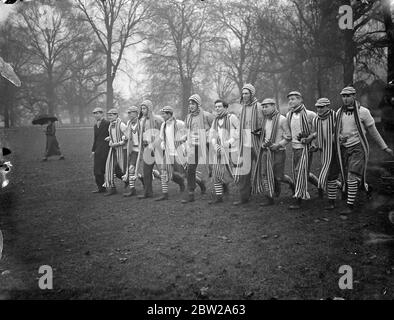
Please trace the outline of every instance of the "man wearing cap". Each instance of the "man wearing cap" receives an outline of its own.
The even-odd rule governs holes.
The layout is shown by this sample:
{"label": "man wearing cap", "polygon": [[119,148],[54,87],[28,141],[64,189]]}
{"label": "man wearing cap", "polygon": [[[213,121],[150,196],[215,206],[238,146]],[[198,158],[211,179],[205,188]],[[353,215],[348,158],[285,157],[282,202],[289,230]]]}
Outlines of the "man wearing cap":
{"label": "man wearing cap", "polygon": [[180,149],[183,142],[182,138],[184,134],[185,126],[184,122],[175,118],[173,115],[173,108],[169,106],[166,106],[160,110],[164,122],[161,126],[160,132],[161,148],[164,153],[162,159],[156,159],[160,160],[161,172],[162,196],[154,200],[159,201],[168,200],[168,182],[172,180],[179,185],[182,191],[184,190],[184,179],[182,175],[186,161],[181,154]]}
{"label": "man wearing cap", "polygon": [[262,177],[259,176],[255,177],[251,175],[255,172],[254,167],[260,148],[260,136],[252,133],[257,131],[260,127],[263,118],[262,113],[261,106],[258,102],[255,96],[256,92],[255,87],[251,84],[245,84],[242,89],[241,96],[242,111],[241,111],[239,131],[239,153],[235,175],[235,181],[238,185],[240,196],[240,200],[233,203],[233,205],[240,205],[248,202],[251,194],[251,181],[256,181],[257,184],[262,184]]}
{"label": "man wearing cap", "polygon": [[97,186],[97,190],[93,191],[93,193],[102,193],[107,190],[103,187],[105,180],[104,178],[106,161],[108,155],[109,149],[108,141],[104,140],[108,137],[108,131],[110,122],[104,118],[104,110],[101,108],[96,108],[92,111],[96,121],[96,123],[94,126],[94,140],[92,148],[92,155],[94,159],[94,173],[95,179]]}
{"label": "man wearing cap", "polygon": [[[194,94],[189,99],[189,113],[186,117],[185,121],[187,133],[186,137],[187,153],[187,183],[188,195],[187,199],[182,200],[182,203],[194,202],[194,193],[196,186],[196,170],[199,163],[202,165],[206,165],[208,161],[207,144],[208,141],[207,136],[211,127],[214,117],[212,114],[202,109],[201,104],[201,99],[198,94]],[[201,187],[202,193],[205,193],[205,183]]]}
{"label": "man wearing cap", "polygon": [[352,87],[345,87],[341,92],[343,105],[337,112],[335,136],[335,140],[339,156],[339,162],[343,185],[343,191],[347,191],[347,208],[341,214],[346,215],[352,212],[359,187],[361,186],[365,191],[368,191],[368,185],[366,181],[366,172],[369,153],[369,145],[365,134],[369,133],[380,149],[381,149],[391,156],[393,156],[393,152],[387,145],[376,128],[374,120],[369,110],[361,105],[355,98],[356,90]]}
{"label": "man wearing cap", "polygon": [[140,123],[138,118],[139,114],[139,108],[135,106],[132,106],[127,109],[128,119],[126,133],[127,135],[124,140],[127,140],[127,157],[126,172],[123,178],[124,181],[129,183],[129,190],[124,191],[124,197],[130,197],[136,194],[135,182],[137,178],[139,161],[140,149]]}
{"label": "man wearing cap", "polygon": [[262,176],[263,186],[259,185],[256,181],[252,181],[252,193],[265,193],[267,200],[262,206],[269,206],[274,204],[274,196],[279,196],[280,192],[280,182],[288,183],[294,193],[294,184],[290,177],[284,175],[284,171],[286,156],[286,146],[291,140],[291,135],[289,125],[287,119],[281,114],[277,108],[275,100],[271,99],[265,99],[262,103],[262,109],[264,117],[260,131],[261,139],[261,146],[255,168],[254,177]]}
{"label": "man wearing cap", "polygon": [[316,116],[315,112],[309,110],[305,107],[301,93],[297,91],[292,91],[287,95],[290,109],[286,116],[288,120],[291,133],[293,159],[292,164],[293,170],[293,178],[295,185],[295,191],[294,193],[295,203],[288,208],[291,210],[300,209],[302,200],[310,199],[310,196],[308,192],[308,180],[312,183],[317,186],[317,179],[314,175],[310,173],[310,167],[312,162],[311,143],[313,139],[310,136],[312,132],[312,124],[313,120]]}
{"label": "man wearing cap", "polygon": [[110,150],[109,151],[106,163],[105,176],[105,180],[104,187],[108,188],[108,193],[104,196],[110,196],[116,194],[116,190],[114,178],[114,174],[121,180],[126,171],[127,159],[126,160],[127,152],[126,140],[127,134],[127,126],[121,120],[118,116],[118,111],[115,109],[110,109],[107,113],[110,123],[108,131],[109,135],[106,139],[109,143]]}
{"label": "man wearing cap", "polygon": [[310,137],[317,139],[317,146],[321,156],[321,170],[318,179],[318,187],[319,189],[327,192],[329,204],[323,210],[334,210],[338,186],[339,169],[338,158],[335,142],[334,140],[336,116],[334,111],[330,108],[330,100],[326,98],[319,98],[316,103],[315,106],[317,110],[317,115],[313,122],[313,132]]}
{"label": "man wearing cap", "polygon": [[156,162],[156,158],[160,156],[156,153],[160,153],[160,138],[159,136],[161,124],[163,123],[163,119],[159,116],[153,113],[153,103],[149,100],[145,100],[141,103],[140,124],[140,128],[141,136],[140,134],[142,152],[141,150],[143,161],[143,171],[144,191],[143,195],[138,196],[139,199],[151,198],[153,196],[152,179],[153,174],[156,176],[160,177],[160,173],[153,169]]}
{"label": "man wearing cap", "polygon": [[210,204],[214,204],[223,202],[223,194],[225,190],[228,190],[228,184],[234,180],[233,171],[233,165],[230,153],[234,147],[238,138],[239,119],[234,115],[228,113],[228,104],[224,101],[219,99],[215,101],[216,117],[213,122],[210,130],[209,139],[213,147],[213,153],[214,151],[212,176],[216,198],[215,200],[209,202]]}

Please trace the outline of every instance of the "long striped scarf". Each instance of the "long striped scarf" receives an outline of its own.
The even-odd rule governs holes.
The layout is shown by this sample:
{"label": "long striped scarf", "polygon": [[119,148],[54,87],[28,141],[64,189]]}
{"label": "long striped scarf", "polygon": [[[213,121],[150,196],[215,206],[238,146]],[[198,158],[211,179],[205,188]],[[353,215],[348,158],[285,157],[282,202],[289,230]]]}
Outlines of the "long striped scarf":
{"label": "long striped scarf", "polygon": [[[187,115],[185,120],[187,132],[188,132],[188,137],[187,142],[189,146],[193,146],[191,142],[192,140],[191,136],[193,132],[192,127],[192,125],[194,118],[198,117],[197,122],[198,120],[198,142],[201,147],[202,157],[202,159],[205,159],[205,163],[207,161],[207,157],[206,142],[207,141],[205,124],[206,120],[205,118],[204,111],[201,107],[197,107],[199,108],[194,112]],[[193,157],[194,160],[194,153],[189,155]]]}
{"label": "long striped scarf", "polygon": [[233,178],[233,173],[229,163],[230,158],[223,146],[223,142],[220,138],[218,132],[219,134],[219,120],[223,118],[223,129],[225,134],[230,133],[231,127],[230,115],[229,115],[227,110],[214,119],[212,127],[214,132],[216,136],[216,140],[218,145],[222,146],[222,152],[215,152],[214,157],[214,163],[212,167],[212,176],[216,182],[216,180],[220,181],[224,183],[226,170]]}
{"label": "long striped scarf", "polygon": [[[104,187],[109,188],[113,186],[114,173],[115,171],[114,164],[115,166],[114,159],[115,154],[116,156],[117,162],[123,174],[125,171],[124,154],[123,147],[111,147],[108,154],[106,163],[105,172],[105,180]],[[109,135],[111,143],[118,143],[122,141],[122,136],[121,125],[122,121],[118,118],[113,122],[109,126]],[[113,135],[111,128],[115,125],[115,132]]]}
{"label": "long striped scarf", "polygon": [[[364,151],[365,157],[364,169],[363,174],[362,181],[361,185],[364,187],[365,191],[368,191],[368,186],[366,178],[367,164],[369,156],[369,145],[366,136],[363,131],[361,121],[359,115],[360,104],[356,100],[353,114],[355,119],[355,121],[360,139],[361,144]],[[344,106],[338,110],[336,124],[335,137],[336,147],[337,145],[338,158],[341,170],[342,184],[343,190],[345,193],[347,186],[347,178],[345,175],[345,171],[344,164],[342,160],[341,147],[339,139],[339,136],[342,129],[342,117],[344,112],[346,112],[346,107]]]}
{"label": "long striped scarf", "polygon": [[[308,182],[309,174],[308,170],[309,166],[309,150],[310,146],[304,143],[300,161],[299,165],[298,176],[295,175],[294,161],[292,161],[293,178],[295,182],[295,191],[294,198],[306,199],[310,199],[310,196],[308,192]],[[307,114],[305,106],[303,104],[298,107],[292,110],[288,113],[287,117],[289,124],[290,129],[291,127],[291,122],[294,112],[300,112],[301,132],[304,136],[309,136],[310,130],[308,123]]]}
{"label": "long striped scarf", "polygon": [[[322,115],[318,115],[314,120],[314,125],[317,130],[317,141],[319,150],[321,150],[321,158],[322,168],[319,175],[318,182],[318,188],[325,190],[327,189],[327,179],[330,166],[332,161],[333,153],[333,136],[335,133],[335,113],[332,109],[328,109],[326,113]],[[324,132],[324,123],[328,124]]]}
{"label": "long striped scarf", "polygon": [[168,123],[168,119],[164,124],[163,129],[163,134],[165,147],[164,156],[164,166],[166,170],[167,174],[167,181],[170,181],[172,178],[174,170],[172,161],[169,148],[167,144],[167,138],[172,139],[174,139],[175,150],[176,158],[181,164],[185,169],[187,165],[187,163],[181,160],[184,160],[180,157],[179,157],[178,153],[181,149],[184,152],[182,149],[182,142],[176,140],[178,133],[178,128],[177,121],[175,117],[173,117],[172,120],[174,123],[174,137],[167,137],[166,134],[166,128]]}
{"label": "long striped scarf", "polygon": [[137,159],[135,171],[135,176],[139,175],[138,174],[138,170],[141,151],[141,140],[142,134],[141,129],[140,122],[137,118],[137,125],[135,130],[132,129],[132,122],[129,120],[127,124],[128,139],[127,144],[127,157],[126,162],[127,160],[126,166],[126,170],[125,176],[128,177],[129,175],[130,160],[129,157],[132,151],[133,146],[132,144],[133,142],[132,135],[136,133],[138,134],[139,146],[138,156]]}
{"label": "long striped scarf", "polygon": [[[252,119],[251,126],[251,132],[255,131],[259,128],[260,122],[259,124],[258,110],[257,106],[258,102],[254,96],[251,103],[247,105],[243,105],[240,118],[239,141],[239,154],[237,164],[237,168],[235,174],[235,182],[238,183],[241,175],[242,171],[241,169],[243,165],[244,147],[244,130],[245,124],[246,108],[252,107],[251,118]],[[251,140],[252,138],[252,148],[257,156],[259,151],[260,145],[260,140],[259,136],[252,135]],[[251,169],[253,175],[254,170]]]}
{"label": "long striped scarf", "polygon": [[[256,166],[255,167],[255,173],[252,177],[261,177],[265,174],[262,171],[262,161],[264,152],[268,153],[267,154],[267,162],[266,164],[267,170],[266,174],[268,187],[268,194],[271,199],[274,195],[275,183],[273,167],[273,153],[268,146],[268,148],[260,148]],[[262,127],[262,135],[261,139],[262,143],[266,143],[269,145],[275,143],[277,134],[280,115],[279,111],[275,110],[271,116],[272,122],[272,129],[270,137],[266,140],[267,137],[265,136],[266,130],[267,117],[264,117]],[[254,194],[263,193],[265,189],[264,186],[264,181],[261,179],[253,179],[252,182],[252,193]]]}

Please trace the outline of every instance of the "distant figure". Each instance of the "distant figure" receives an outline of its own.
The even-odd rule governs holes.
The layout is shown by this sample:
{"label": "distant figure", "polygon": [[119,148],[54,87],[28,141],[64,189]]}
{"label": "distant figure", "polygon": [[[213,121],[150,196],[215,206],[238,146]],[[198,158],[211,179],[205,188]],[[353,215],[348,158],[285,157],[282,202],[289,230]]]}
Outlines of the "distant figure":
{"label": "distant figure", "polygon": [[48,157],[55,156],[60,156],[58,160],[63,160],[65,159],[60,150],[58,142],[55,133],[56,135],[55,121],[51,120],[50,120],[48,125],[45,130],[46,138],[46,148],[45,155],[42,161],[47,161]]}
{"label": "distant figure", "polygon": [[104,118],[104,110],[101,108],[94,108],[93,112],[96,122],[94,126],[94,140],[92,148],[92,155],[94,159],[94,173],[95,179],[98,189],[93,191],[93,193],[102,193],[106,191],[106,190],[103,186],[105,179],[104,180],[106,162],[109,151],[109,142],[104,140],[109,136],[109,124],[111,123]]}

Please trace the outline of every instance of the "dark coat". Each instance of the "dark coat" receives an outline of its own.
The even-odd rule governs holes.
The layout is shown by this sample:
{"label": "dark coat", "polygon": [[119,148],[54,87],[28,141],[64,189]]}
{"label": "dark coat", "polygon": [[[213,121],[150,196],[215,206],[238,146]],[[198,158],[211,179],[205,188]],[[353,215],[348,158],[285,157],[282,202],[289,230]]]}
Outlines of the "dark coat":
{"label": "dark coat", "polygon": [[100,127],[98,128],[96,123],[94,126],[94,142],[92,148],[92,152],[94,152],[94,175],[103,175],[105,172],[105,167],[108,154],[109,150],[109,142],[105,141],[105,138],[109,136],[109,126],[110,122],[104,119],[100,122]]}

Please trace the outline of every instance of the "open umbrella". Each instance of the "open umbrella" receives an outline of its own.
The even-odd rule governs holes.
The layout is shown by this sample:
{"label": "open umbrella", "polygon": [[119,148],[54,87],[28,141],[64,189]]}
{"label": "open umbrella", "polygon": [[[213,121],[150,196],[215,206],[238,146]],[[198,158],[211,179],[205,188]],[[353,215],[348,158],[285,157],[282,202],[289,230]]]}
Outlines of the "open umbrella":
{"label": "open umbrella", "polygon": [[5,156],[11,154],[11,150],[7,148],[4,148],[3,146],[2,151],[3,156]]}
{"label": "open umbrella", "polygon": [[54,116],[52,116],[44,114],[45,115],[40,115],[33,119],[32,124],[35,125],[40,124],[38,125],[43,125],[51,121],[58,121],[58,119]]}
{"label": "open umbrella", "polygon": [[5,78],[15,85],[15,86],[19,87],[21,86],[21,82],[17,75],[15,73],[13,68],[10,64],[6,62],[0,57],[0,74]]}

